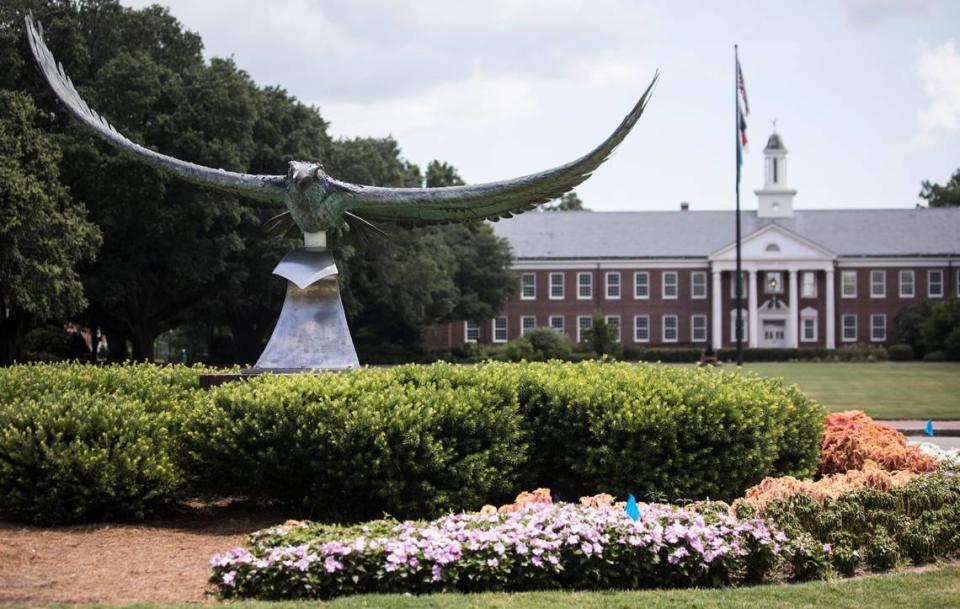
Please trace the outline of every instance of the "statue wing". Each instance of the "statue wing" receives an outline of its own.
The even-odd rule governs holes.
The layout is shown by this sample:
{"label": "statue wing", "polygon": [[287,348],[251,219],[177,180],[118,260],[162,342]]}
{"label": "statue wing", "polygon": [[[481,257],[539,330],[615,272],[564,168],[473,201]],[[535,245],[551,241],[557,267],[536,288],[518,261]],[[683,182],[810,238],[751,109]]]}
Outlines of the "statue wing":
{"label": "statue wing", "polygon": [[560,197],[587,179],[613,152],[631,130],[642,114],[659,75],[657,74],[637,103],[613,133],[593,151],[574,161],[549,170],[514,179],[477,185],[435,188],[388,188],[356,185],[328,178],[328,186],[348,201],[347,208],[350,213],[368,222],[387,222],[410,226],[436,224],[478,219],[497,220],[530,210],[541,204]]}
{"label": "statue wing", "polygon": [[262,201],[283,201],[285,193],[284,189],[285,175],[256,175],[232,172],[199,165],[161,154],[133,142],[126,138],[96,112],[91,109],[75,89],[70,79],[44,43],[42,27],[39,23],[35,25],[31,14],[25,20],[31,50],[43,74],[56,95],[78,119],[103,139],[124,151],[155,167],[171,171],[181,178],[192,183],[244,196]]}

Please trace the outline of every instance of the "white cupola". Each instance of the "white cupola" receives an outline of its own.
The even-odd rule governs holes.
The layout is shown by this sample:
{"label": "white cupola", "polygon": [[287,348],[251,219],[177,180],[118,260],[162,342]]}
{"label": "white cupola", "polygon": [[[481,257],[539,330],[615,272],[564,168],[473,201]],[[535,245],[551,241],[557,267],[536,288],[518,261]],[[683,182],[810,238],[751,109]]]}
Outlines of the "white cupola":
{"label": "white cupola", "polygon": [[787,151],[779,134],[774,132],[769,138],[764,151],[765,162],[764,187],[754,192],[758,197],[758,217],[765,218],[785,218],[793,216],[793,199],[797,191],[787,187],[787,170],[786,161]]}

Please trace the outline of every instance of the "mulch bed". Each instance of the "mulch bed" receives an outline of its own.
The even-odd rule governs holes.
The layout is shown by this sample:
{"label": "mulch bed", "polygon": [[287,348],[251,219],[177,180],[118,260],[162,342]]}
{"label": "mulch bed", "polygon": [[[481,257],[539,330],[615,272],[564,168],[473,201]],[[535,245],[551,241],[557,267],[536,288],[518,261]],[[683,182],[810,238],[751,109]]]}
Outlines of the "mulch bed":
{"label": "mulch bed", "polygon": [[168,513],[136,524],[112,523],[44,528],[0,519],[0,602],[39,604],[54,602],[191,602],[214,601],[208,594],[209,561],[213,554],[242,544],[245,534],[283,522],[288,517],[274,509],[240,501],[223,501],[214,503],[190,502]]}

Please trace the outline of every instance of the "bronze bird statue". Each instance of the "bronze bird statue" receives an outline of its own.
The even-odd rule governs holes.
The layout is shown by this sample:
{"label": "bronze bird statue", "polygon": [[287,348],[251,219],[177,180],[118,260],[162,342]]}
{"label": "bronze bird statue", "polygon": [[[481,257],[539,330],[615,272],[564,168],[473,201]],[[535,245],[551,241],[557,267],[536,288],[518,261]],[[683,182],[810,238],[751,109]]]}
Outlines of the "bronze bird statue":
{"label": "bronze bird statue", "polygon": [[611,135],[592,151],[576,160],[552,169],[518,178],[482,184],[435,188],[391,188],[360,185],[341,181],[327,174],[319,162],[290,161],[286,175],[254,175],[211,168],[161,154],[129,140],[87,105],[75,89],[70,79],[44,43],[42,26],[28,14],[26,22],[30,48],[48,84],[72,114],[104,140],[150,165],[169,171],[188,182],[260,201],[283,202],[293,221],[308,236],[319,235],[319,244],[325,244],[324,233],[341,234],[352,228],[374,227],[381,222],[405,226],[416,226],[474,220],[508,218],[559,197],[584,181],[606,160],[631,130],[643,113],[657,79],[656,75],[639,100]]}

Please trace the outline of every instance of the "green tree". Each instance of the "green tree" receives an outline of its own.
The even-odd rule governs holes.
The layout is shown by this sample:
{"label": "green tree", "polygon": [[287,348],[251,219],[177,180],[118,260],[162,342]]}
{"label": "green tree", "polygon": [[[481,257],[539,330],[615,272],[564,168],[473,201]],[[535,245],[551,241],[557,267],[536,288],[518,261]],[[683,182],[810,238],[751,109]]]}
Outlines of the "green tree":
{"label": "green tree", "polygon": [[609,355],[618,356],[622,354],[622,346],[617,341],[617,330],[608,323],[605,317],[600,311],[594,313],[592,320],[592,326],[586,337],[586,342],[591,349],[599,356]]}
{"label": "green tree", "polygon": [[924,321],[921,327],[923,343],[927,353],[939,351],[944,353],[950,360],[960,360],[960,300],[952,299],[939,302],[930,306],[928,316]]}
{"label": "green tree", "polygon": [[549,212],[560,211],[592,211],[585,207],[583,202],[575,192],[571,191],[563,195],[555,202],[543,205],[542,209]]}
{"label": "green tree", "polygon": [[0,365],[22,357],[23,338],[31,327],[43,320],[65,320],[87,305],[77,268],[80,263],[93,258],[100,241],[100,234],[96,227],[86,220],[86,209],[71,198],[60,180],[59,168],[61,153],[58,146],[36,126],[41,115],[30,98],[23,93],[0,90]]}
{"label": "green tree", "polygon": [[922,189],[919,196],[926,201],[928,206],[932,208],[941,207],[960,207],[960,169],[958,169],[946,184],[942,185],[928,181],[922,181]]}

